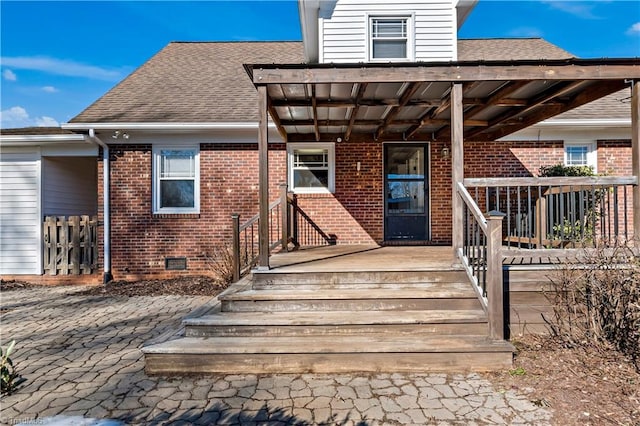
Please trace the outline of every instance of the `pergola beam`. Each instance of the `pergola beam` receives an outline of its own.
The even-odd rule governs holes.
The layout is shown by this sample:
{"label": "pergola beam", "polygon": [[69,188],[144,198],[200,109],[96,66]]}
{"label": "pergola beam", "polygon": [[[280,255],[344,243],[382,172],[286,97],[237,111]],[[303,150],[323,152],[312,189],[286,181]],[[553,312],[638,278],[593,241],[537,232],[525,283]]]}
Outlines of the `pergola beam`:
{"label": "pergola beam", "polygon": [[312,85],[311,91],[312,91],[311,97],[312,99],[312,112],[314,132],[315,136],[315,140],[318,141],[320,140],[320,134],[318,122],[317,100],[316,95],[316,85]]}
{"label": "pergola beam", "polygon": [[361,83],[359,85],[357,94],[354,100],[354,104],[349,121],[347,125],[347,129],[345,133],[345,140],[347,141],[350,139],[354,124],[358,113],[360,108],[360,102],[361,102],[365,92],[368,85],[367,83]]}
{"label": "pergola beam", "polygon": [[463,245],[463,217],[462,215],[463,207],[461,198],[457,195],[457,184],[464,181],[464,148],[463,144],[464,138],[463,134],[464,130],[463,123],[464,115],[462,99],[463,97],[463,88],[461,83],[453,83],[450,94],[451,110],[451,156],[452,168],[451,172],[452,182],[452,244],[454,252],[454,258],[457,259],[458,251]]}
{"label": "pergola beam", "polygon": [[258,86],[258,105],[259,123],[258,130],[259,184],[259,227],[258,232],[259,238],[258,251],[259,249],[258,269],[269,269],[269,186],[268,151],[268,95],[266,86]]}
{"label": "pergola beam", "polygon": [[[522,109],[509,110],[489,121],[489,125],[487,129],[476,129],[471,131],[466,134],[466,138],[470,139],[481,133],[486,132],[492,128],[504,124],[504,122],[512,118],[526,113],[540,107],[548,102],[574,91],[585,83],[584,81],[574,81],[572,82],[561,82],[552,87],[531,99],[526,107]],[[552,108],[558,108],[556,105]]]}
{"label": "pergola beam", "polygon": [[[519,81],[517,82],[509,82],[503,86],[491,95],[482,103],[466,112],[467,116],[472,117],[483,110],[487,106],[506,106],[504,102],[508,96],[530,83],[529,81]],[[520,106],[526,106],[526,100],[518,100],[524,103]]]}
{"label": "pergola beam", "polygon": [[565,60],[462,63],[447,65],[427,65],[419,64],[415,66],[362,66],[354,67],[318,66],[286,66],[274,64],[252,65],[252,73],[253,83],[257,85],[268,84],[304,84],[335,83],[352,84],[356,83],[423,82],[460,82],[538,80],[552,81],[567,80],[602,80],[617,79],[621,76],[633,79],[640,79],[640,70],[635,59],[570,59]]}
{"label": "pergola beam", "polygon": [[399,105],[392,108],[389,112],[384,120],[384,122],[377,130],[375,135],[375,139],[377,139],[386,131],[388,127],[398,114],[401,108],[405,106],[411,99],[418,89],[420,84],[414,83],[410,83],[406,88],[402,94],[399,99]]}
{"label": "pergola beam", "polygon": [[[333,127],[340,127],[352,125],[369,126],[380,126],[384,125],[384,120],[350,120],[318,120],[318,125]],[[446,119],[424,119],[420,120],[414,119],[407,119],[403,120],[395,120],[390,122],[389,125],[422,125],[420,126],[432,125],[436,126],[449,125],[450,121]],[[311,119],[305,120],[282,120],[280,123],[284,126],[313,126],[317,120]],[[464,120],[464,126],[488,126],[489,122],[486,120]],[[347,140],[346,132],[345,134],[345,140]]]}
{"label": "pergola beam", "polygon": [[640,80],[637,80],[632,83],[631,98],[631,125],[632,147],[632,173],[638,180],[633,188],[633,230],[636,247],[640,246]]}
{"label": "pergola beam", "polygon": [[483,136],[482,140],[495,140],[501,138],[549,118],[596,100],[623,89],[625,85],[624,81],[611,81],[593,88],[588,88],[579,92],[573,99],[567,102],[552,105],[547,108],[529,116],[522,120],[518,120],[517,124],[507,125],[500,128],[493,132],[488,132]]}

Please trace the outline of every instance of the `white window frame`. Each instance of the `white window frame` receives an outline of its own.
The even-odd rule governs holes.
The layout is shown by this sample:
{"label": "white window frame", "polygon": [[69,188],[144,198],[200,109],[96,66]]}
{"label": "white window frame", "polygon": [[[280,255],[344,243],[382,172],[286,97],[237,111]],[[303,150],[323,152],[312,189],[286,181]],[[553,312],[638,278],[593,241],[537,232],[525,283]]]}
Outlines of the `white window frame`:
{"label": "white window frame", "polygon": [[[288,182],[289,190],[295,193],[301,194],[310,193],[335,193],[335,143],[312,143],[291,143],[287,144],[288,170]],[[328,188],[310,187],[294,187],[294,171],[295,151],[302,149],[320,149],[328,151]]]}
{"label": "white window frame", "polygon": [[[369,62],[413,62],[415,57],[414,30],[414,18],[413,14],[400,14],[396,15],[392,14],[381,14],[373,13],[366,16],[367,35],[366,40],[367,55]],[[377,19],[390,19],[395,20],[402,19],[406,20],[406,57],[394,58],[374,58],[373,51],[373,22]]]}
{"label": "white window frame", "polygon": [[[191,214],[200,212],[200,150],[199,145],[186,145],[182,146],[172,145],[154,145],[152,151],[153,162],[152,165],[153,184],[152,193],[152,208],[154,214]],[[160,176],[162,152],[164,150],[194,151],[195,172],[194,181],[194,207],[169,207],[160,208]]]}
{"label": "white window frame", "polygon": [[597,141],[564,141],[563,157],[563,161],[565,166],[569,166],[568,161],[568,147],[587,147],[587,163],[580,166],[590,166],[595,173],[597,173]]}

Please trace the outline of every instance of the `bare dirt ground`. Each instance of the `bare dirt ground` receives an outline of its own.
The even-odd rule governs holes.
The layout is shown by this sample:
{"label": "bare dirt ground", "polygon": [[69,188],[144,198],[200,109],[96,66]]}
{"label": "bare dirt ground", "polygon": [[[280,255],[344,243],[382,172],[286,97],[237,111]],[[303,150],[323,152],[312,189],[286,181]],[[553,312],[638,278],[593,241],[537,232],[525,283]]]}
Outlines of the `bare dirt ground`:
{"label": "bare dirt ground", "polygon": [[[134,281],[112,281],[105,285],[88,285],[85,289],[75,294],[80,295],[95,295],[124,296],[128,297],[137,296],[187,295],[194,296],[215,296],[227,287],[220,284],[215,280],[209,277],[203,276],[192,276],[190,277],[181,277],[161,280],[157,279]],[[0,281],[0,291],[8,291],[36,287],[36,285],[27,282],[15,281]]]}
{"label": "bare dirt ground", "polygon": [[612,348],[597,348],[591,345],[568,348],[558,341],[546,336],[526,336],[513,341],[517,351],[512,370],[491,375],[490,379],[494,386],[505,390],[514,389],[527,392],[531,400],[537,405],[546,406],[554,411],[554,425],[623,425],[636,426],[640,425],[640,372],[636,370],[631,361]]}
{"label": "bare dirt ground", "polygon": [[[513,341],[517,351],[512,370],[488,375],[497,390],[516,390],[527,393],[535,404],[550,408],[554,413],[553,424],[566,426],[579,425],[621,425],[640,426],[640,373],[628,359],[612,348],[599,348],[589,345],[570,348],[549,337],[525,336]],[[147,280],[134,282],[114,281],[105,286],[88,286],[78,294],[118,296],[200,295],[214,296],[225,289],[209,277],[183,277],[166,280]],[[15,281],[0,281],[0,292],[35,287],[33,284]]]}

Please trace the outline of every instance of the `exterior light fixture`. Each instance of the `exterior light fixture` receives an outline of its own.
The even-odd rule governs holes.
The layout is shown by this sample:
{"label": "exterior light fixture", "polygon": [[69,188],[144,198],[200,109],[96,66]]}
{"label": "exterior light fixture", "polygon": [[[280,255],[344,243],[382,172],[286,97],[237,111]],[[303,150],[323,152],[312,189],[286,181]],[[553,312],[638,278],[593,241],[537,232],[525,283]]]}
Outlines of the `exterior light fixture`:
{"label": "exterior light fixture", "polygon": [[130,136],[128,133],[118,130],[117,130],[113,132],[112,138],[114,139],[118,139],[121,137],[126,140],[127,140],[131,137]]}
{"label": "exterior light fixture", "polygon": [[445,145],[441,150],[440,154],[443,159],[448,159],[450,156],[450,151],[449,147]]}

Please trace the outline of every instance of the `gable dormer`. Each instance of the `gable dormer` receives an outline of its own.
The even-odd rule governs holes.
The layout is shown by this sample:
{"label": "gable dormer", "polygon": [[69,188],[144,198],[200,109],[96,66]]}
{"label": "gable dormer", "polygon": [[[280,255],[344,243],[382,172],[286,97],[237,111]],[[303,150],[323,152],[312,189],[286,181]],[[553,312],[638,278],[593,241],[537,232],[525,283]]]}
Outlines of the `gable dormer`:
{"label": "gable dormer", "polygon": [[375,0],[299,0],[299,7],[306,60],[310,63],[331,63],[448,61],[457,60],[457,31],[478,0],[425,0],[403,1]]}

